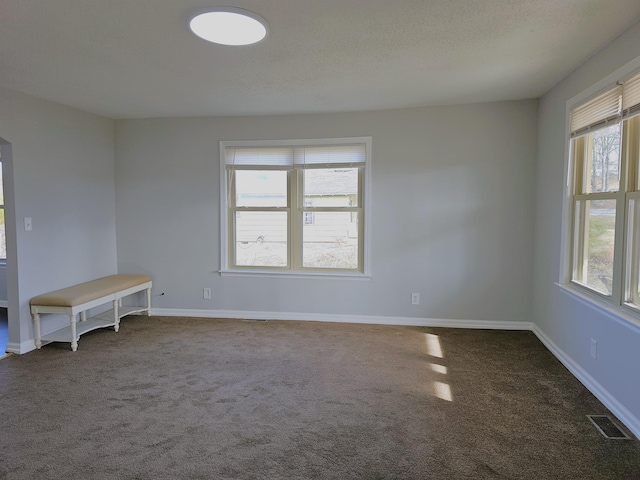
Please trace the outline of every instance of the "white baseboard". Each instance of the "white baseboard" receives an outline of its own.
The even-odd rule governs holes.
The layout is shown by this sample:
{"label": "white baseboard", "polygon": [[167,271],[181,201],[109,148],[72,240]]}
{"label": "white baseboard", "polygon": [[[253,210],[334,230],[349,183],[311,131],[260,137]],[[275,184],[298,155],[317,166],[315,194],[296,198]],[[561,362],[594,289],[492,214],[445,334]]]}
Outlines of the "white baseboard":
{"label": "white baseboard", "polygon": [[509,330],[531,330],[532,324],[528,322],[469,320],[460,320],[408,317],[357,315],[286,312],[271,312],[224,310],[169,309],[165,308],[152,308],[150,314],[160,316],[170,316],[231,319],[270,320],[285,320],[326,322],[408,326],[420,326],[458,328],[492,329]]}
{"label": "white baseboard", "polygon": [[15,343],[13,342],[7,343],[6,352],[10,353],[19,354],[24,354],[36,349],[35,344],[33,339],[29,339],[20,343]]}
{"label": "white baseboard", "polygon": [[638,438],[640,438],[640,420],[635,416],[600,384],[583,368],[561,349],[536,325],[532,324],[532,331],[553,355],[603,404]]}

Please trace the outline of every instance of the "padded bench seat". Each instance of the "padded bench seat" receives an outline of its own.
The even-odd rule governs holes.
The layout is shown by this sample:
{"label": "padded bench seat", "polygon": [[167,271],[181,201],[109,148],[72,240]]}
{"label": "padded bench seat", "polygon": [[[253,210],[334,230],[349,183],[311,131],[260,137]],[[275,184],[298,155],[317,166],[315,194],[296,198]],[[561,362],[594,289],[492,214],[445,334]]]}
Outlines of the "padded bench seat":
{"label": "padded bench seat", "polygon": [[[95,329],[113,326],[115,331],[118,332],[120,319],[128,314],[143,312],[150,314],[150,302],[152,282],[150,276],[137,274],[116,274],[37,296],[31,299],[30,304],[34,324],[36,348],[41,348],[42,341],[55,341],[70,342],[72,351],[76,351],[79,338],[82,334]],[[65,314],[69,316],[70,322],[69,326],[41,336],[40,331],[40,313]],[[122,307],[122,298],[146,289],[146,307]],[[113,309],[89,319],[86,318],[86,310],[108,303],[112,303]],[[76,323],[76,316],[80,312],[82,321]]]}

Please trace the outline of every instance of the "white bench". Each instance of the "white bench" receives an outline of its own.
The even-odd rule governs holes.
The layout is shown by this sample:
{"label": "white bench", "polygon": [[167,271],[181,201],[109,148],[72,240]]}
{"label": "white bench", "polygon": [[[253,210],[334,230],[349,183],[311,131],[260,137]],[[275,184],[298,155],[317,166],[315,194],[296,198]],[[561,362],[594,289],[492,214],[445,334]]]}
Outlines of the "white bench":
{"label": "white bench", "polygon": [[[152,282],[150,276],[134,274],[116,274],[51,292],[31,299],[30,304],[34,324],[36,348],[41,348],[43,341],[52,342],[70,342],[72,351],[76,351],[80,335],[99,328],[113,327],[116,333],[119,328],[120,319],[126,315],[143,312],[150,315],[151,292]],[[40,332],[40,314],[65,314],[69,316],[70,325],[42,336]],[[146,289],[146,306],[122,307],[122,298]],[[103,313],[87,319],[86,310],[108,303],[112,302],[112,310]],[[81,315],[80,322],[75,321],[78,313]]]}

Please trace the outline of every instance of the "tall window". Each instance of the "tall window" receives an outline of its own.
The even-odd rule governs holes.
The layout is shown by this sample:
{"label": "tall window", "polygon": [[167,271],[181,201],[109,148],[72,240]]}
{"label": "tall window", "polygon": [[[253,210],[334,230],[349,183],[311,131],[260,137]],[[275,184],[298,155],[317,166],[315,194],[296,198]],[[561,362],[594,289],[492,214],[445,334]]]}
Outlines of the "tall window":
{"label": "tall window", "polygon": [[365,212],[371,138],[354,138],[299,141],[261,142],[221,142],[221,157],[223,162],[222,189],[225,197],[222,212],[223,249],[222,270],[237,271],[348,273],[365,274],[366,224]]}
{"label": "tall window", "polygon": [[621,82],[589,101],[573,109],[571,119],[571,142],[573,206],[572,262],[571,281],[600,295],[615,304],[640,309],[640,74]]}

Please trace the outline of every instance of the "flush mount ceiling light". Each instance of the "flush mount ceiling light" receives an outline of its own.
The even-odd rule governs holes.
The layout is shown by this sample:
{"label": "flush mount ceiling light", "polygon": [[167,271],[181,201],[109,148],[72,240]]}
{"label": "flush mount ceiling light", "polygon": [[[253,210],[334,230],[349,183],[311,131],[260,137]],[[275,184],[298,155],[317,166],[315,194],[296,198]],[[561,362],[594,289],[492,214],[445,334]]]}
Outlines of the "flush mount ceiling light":
{"label": "flush mount ceiling light", "polygon": [[222,45],[247,45],[257,43],[266,37],[267,33],[266,22],[259,16],[246,10],[232,7],[216,7],[196,12],[191,18],[189,25],[193,33],[205,40]]}

